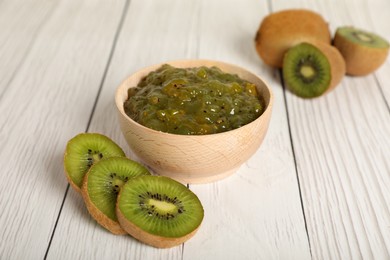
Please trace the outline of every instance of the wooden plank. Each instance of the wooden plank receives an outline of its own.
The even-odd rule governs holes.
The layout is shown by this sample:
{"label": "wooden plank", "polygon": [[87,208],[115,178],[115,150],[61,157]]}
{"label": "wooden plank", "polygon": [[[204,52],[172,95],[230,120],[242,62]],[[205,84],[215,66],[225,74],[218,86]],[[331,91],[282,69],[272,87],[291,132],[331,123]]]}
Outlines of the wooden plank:
{"label": "wooden plank", "polygon": [[256,73],[265,79],[271,85],[275,98],[274,108],[269,131],[261,147],[249,161],[243,165],[235,175],[216,183],[201,185],[194,185],[190,187],[199,196],[205,207],[205,217],[203,225],[196,237],[184,244],[184,259],[310,259],[310,251],[306,234],[305,227],[288,130],[285,106],[283,99],[283,93],[278,75],[271,69],[264,65],[257,55],[254,46],[254,38],[261,20],[269,11],[266,1],[247,1],[239,5],[233,0],[226,1],[209,1],[203,4],[199,11],[200,21],[198,26],[199,36],[199,57],[221,60],[242,66]]}
{"label": "wooden plank", "polygon": [[[366,11],[361,13],[364,19],[354,19],[353,22],[358,24],[358,26],[362,28],[366,28],[386,39],[390,43],[390,25],[389,21],[388,10],[390,10],[390,2],[388,1],[374,0],[376,1],[370,1],[370,5],[369,3],[364,1],[360,1],[359,4],[355,4],[353,8],[360,8],[359,5],[362,6]],[[386,86],[388,86],[388,82],[390,82],[390,58],[388,57],[385,63],[374,73],[374,77],[377,82],[376,83],[377,87],[379,87],[387,103],[387,106],[390,112],[390,88]],[[374,88],[374,84],[372,87]]]}
{"label": "wooden plank", "polygon": [[[5,60],[1,62],[2,66],[9,64],[10,68],[0,72],[7,80],[1,81],[1,90],[5,89],[0,104],[0,154],[2,170],[0,185],[0,206],[1,210],[0,219],[1,232],[0,239],[0,259],[43,259],[62,203],[67,184],[63,171],[62,161],[63,153],[67,140],[77,133],[85,131],[106,64],[115,32],[123,6],[124,1],[106,3],[91,1],[35,1],[24,6],[25,2],[1,1],[1,9],[10,6],[1,14],[1,25],[2,37],[10,36],[10,41],[1,46],[1,52]],[[8,61],[13,53],[18,62]],[[17,50],[23,52],[23,56],[18,56]]]}
{"label": "wooden plank", "polygon": [[[389,67],[385,66],[378,71],[378,80],[372,75],[364,77],[345,77],[341,85],[328,95],[314,100],[303,100],[286,91],[287,102],[294,148],[303,198],[313,259],[388,259],[390,248],[390,233],[388,228],[390,221],[390,175],[390,165],[388,159],[390,152],[390,140],[388,136],[390,129],[390,117],[388,107],[380,89],[386,89],[382,82],[389,78]],[[352,25],[374,31],[388,33],[389,16],[383,16],[376,22],[378,15],[390,5],[384,1],[353,1],[339,1],[336,9],[329,1],[291,1],[285,2],[273,1],[273,11],[289,8],[308,8],[319,12],[329,21],[332,32],[339,26]]]}
{"label": "wooden plank", "polygon": [[4,1],[0,3],[0,23],[1,27],[0,40],[1,43],[0,48],[0,71],[2,72],[2,76],[0,79],[0,101],[15,74],[18,70],[25,57],[28,53],[33,42],[40,31],[53,13],[57,5],[57,1],[43,1],[39,4],[35,1],[31,1]]}
{"label": "wooden plank", "polygon": [[[175,59],[189,58],[194,51],[194,46],[192,41],[194,32],[193,24],[198,18],[193,12],[197,7],[198,1],[182,1],[178,0],[158,1],[132,0],[127,13],[104,84],[89,130],[91,132],[99,132],[111,137],[123,148],[129,157],[134,158],[125,141],[120,131],[114,101],[114,93],[117,87],[128,75],[145,66]],[[129,236],[116,236],[110,233],[96,223],[89,215],[83,204],[82,198],[72,190],[70,190],[63,209],[49,253],[49,259],[70,259],[86,257],[96,259],[182,259],[182,246],[164,250],[156,249],[141,243]]]}

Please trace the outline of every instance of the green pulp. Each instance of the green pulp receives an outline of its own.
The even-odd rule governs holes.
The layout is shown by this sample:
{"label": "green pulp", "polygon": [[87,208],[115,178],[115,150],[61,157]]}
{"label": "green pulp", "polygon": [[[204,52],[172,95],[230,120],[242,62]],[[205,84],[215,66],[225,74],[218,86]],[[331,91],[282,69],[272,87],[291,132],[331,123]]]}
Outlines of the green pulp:
{"label": "green pulp", "polygon": [[129,98],[124,102],[124,108],[127,115],[137,122],[149,128],[168,133],[188,135],[197,135],[219,133],[238,128],[251,122],[260,116],[266,107],[254,84],[240,78],[236,75],[225,73],[216,67],[176,68],[166,64],[142,79],[137,86],[129,89],[128,94]]}

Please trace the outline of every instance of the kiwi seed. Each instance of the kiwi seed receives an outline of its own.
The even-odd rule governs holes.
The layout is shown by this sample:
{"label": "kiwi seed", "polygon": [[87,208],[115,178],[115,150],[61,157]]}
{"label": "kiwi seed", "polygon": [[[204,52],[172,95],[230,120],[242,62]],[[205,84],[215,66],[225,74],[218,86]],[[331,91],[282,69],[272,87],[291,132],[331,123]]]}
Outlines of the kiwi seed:
{"label": "kiwi seed", "polygon": [[91,167],[84,178],[81,190],[82,195],[88,210],[92,217],[101,225],[110,231],[115,234],[127,234],[120,226],[117,220],[115,211],[117,196],[121,188],[129,179],[143,175],[150,175],[150,173],[145,167],[140,164],[125,157],[112,157],[98,162]]}
{"label": "kiwi seed", "polygon": [[135,238],[147,244],[160,248],[166,248],[178,245],[186,241],[194,235],[198,229],[203,219],[204,215],[203,207],[197,196],[193,193],[184,185],[167,177],[159,176],[149,176],[145,175],[129,180],[122,188],[119,194],[117,202],[116,213],[120,224],[123,229]]}
{"label": "kiwi seed", "polygon": [[125,154],[121,148],[117,144],[107,137],[103,135],[95,133],[81,133],[72,138],[67,144],[64,156],[64,163],[65,173],[68,181],[75,190],[79,192],[82,184],[83,178],[86,173],[93,164],[105,158],[116,156],[125,156]]}
{"label": "kiwi seed", "polygon": [[330,44],[331,42],[331,35],[329,29],[328,24],[321,15],[312,11],[303,9],[290,9],[273,13],[265,17],[262,21],[256,34],[255,43],[256,49],[258,54],[266,64],[274,67],[281,68],[283,64],[283,56],[288,49],[295,45],[305,41],[315,40]]}
{"label": "kiwi seed", "polygon": [[331,90],[340,82],[345,73],[345,63],[340,53],[333,46],[317,41],[313,41],[309,43],[305,42],[297,45],[288,50],[284,57],[283,68],[283,77],[285,84],[290,91],[299,96],[305,98],[311,98],[318,97]]}
{"label": "kiwi seed", "polygon": [[360,76],[370,74],[380,67],[385,61],[388,55],[390,44],[383,38],[373,33],[352,27],[346,26],[342,27],[339,27],[336,31],[333,44],[340,52],[344,58],[346,63],[346,72],[350,75]]}

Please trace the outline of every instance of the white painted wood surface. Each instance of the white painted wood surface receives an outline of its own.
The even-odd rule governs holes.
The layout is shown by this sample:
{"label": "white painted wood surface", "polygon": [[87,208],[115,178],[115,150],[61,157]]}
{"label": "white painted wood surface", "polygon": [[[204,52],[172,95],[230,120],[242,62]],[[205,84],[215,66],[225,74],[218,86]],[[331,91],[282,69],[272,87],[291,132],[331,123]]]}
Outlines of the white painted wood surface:
{"label": "white painted wood surface", "polygon": [[[2,1],[0,5],[1,19],[1,53],[4,58],[0,58],[2,80],[0,102],[0,140],[1,144],[0,155],[1,160],[0,201],[0,259],[41,259],[45,256],[61,207],[67,185],[63,172],[62,160],[64,148],[68,139],[79,132],[85,131],[106,65],[124,2],[98,3],[91,1],[64,1],[53,4],[44,0],[41,5],[32,2],[25,5],[25,1]],[[18,62],[7,62],[13,56]]]}
{"label": "white painted wood surface", "polygon": [[[320,13],[328,20],[332,33],[337,26],[350,24],[374,31],[390,40],[390,3],[386,0],[366,0],[316,1],[301,0],[279,1],[192,0],[44,1],[20,1],[2,0],[0,4],[0,192],[0,259],[280,259],[390,259],[390,86],[390,59],[375,73],[365,77],[346,77],[338,88],[328,95],[314,100],[303,100],[286,91],[281,83],[279,71],[267,68],[256,55],[253,40],[260,21],[268,13],[288,8],[308,8]],[[114,103],[114,92],[119,83],[131,73],[148,65],[182,58],[204,58],[224,61],[242,66],[260,75],[271,85],[275,96],[274,110],[269,131],[261,148],[234,176],[216,183],[189,186],[199,197],[205,207],[205,219],[197,235],[182,246],[169,249],[156,249],[142,244],[127,236],[114,236],[103,229],[89,216],[80,195],[68,188],[63,171],[62,156],[67,140],[79,132],[99,132],[107,135],[124,147],[128,156],[134,158],[119,130]]]}
{"label": "white painted wood surface", "polygon": [[[389,98],[388,94],[390,73],[388,63],[374,74],[364,77],[346,77],[336,90],[323,98],[307,102],[287,93],[286,98],[292,138],[296,160],[312,253],[313,259],[390,259],[390,136]],[[329,23],[333,33],[338,26],[351,25],[381,34],[389,40],[390,36],[389,18],[384,18],[390,10],[390,3],[382,1],[339,1],[336,9],[328,2],[305,1],[303,6],[322,13]],[[286,4],[281,5],[279,1],[273,1],[273,11],[286,8]],[[293,7],[303,1],[289,1],[288,7]]]}

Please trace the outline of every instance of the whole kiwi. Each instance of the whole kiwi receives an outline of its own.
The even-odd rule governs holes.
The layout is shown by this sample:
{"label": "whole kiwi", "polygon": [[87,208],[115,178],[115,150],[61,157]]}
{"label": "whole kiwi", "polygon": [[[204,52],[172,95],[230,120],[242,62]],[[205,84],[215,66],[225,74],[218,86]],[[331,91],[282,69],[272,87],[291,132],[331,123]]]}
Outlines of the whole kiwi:
{"label": "whole kiwi", "polygon": [[330,44],[331,42],[331,36],[327,22],[324,19],[321,15],[312,11],[303,9],[290,9],[273,13],[265,17],[262,21],[255,37],[255,46],[258,54],[266,64],[274,67],[281,68],[283,64],[283,56],[288,49],[297,44],[306,41],[315,40]]}
{"label": "whole kiwi", "polygon": [[348,26],[338,27],[336,31],[333,44],[342,54],[346,62],[347,74],[355,76],[361,76],[369,74],[373,72],[381,66],[385,61],[388,55],[390,45],[385,39],[376,34],[352,27]]}

